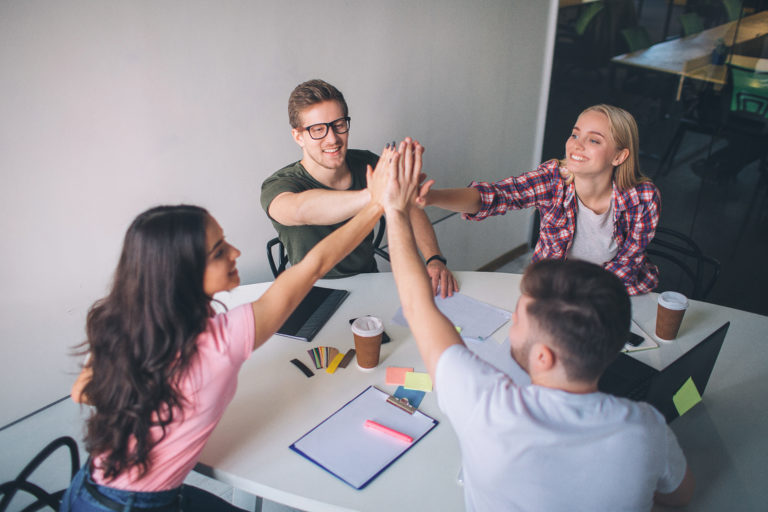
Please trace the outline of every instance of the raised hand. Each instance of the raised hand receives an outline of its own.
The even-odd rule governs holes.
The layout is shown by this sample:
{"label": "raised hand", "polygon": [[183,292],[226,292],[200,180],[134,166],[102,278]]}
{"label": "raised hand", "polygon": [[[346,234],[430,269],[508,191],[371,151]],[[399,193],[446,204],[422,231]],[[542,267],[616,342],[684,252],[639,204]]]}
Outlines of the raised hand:
{"label": "raised hand", "polygon": [[388,180],[386,191],[382,198],[385,211],[407,211],[411,206],[417,195],[422,178],[421,174],[423,147],[417,142],[408,137],[400,143],[399,148],[400,159],[396,174]]}
{"label": "raised hand", "polygon": [[367,186],[371,196],[371,202],[378,203],[383,207],[382,196],[387,188],[388,182],[396,176],[400,156],[394,142],[385,146],[377,163],[374,171],[368,164],[366,174]]}

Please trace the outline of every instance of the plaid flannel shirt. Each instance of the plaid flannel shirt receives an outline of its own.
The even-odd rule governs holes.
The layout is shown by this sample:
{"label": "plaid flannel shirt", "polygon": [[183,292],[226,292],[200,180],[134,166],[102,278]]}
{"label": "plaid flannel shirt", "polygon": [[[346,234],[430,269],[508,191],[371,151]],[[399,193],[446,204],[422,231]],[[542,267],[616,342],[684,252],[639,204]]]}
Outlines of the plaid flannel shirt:
{"label": "plaid flannel shirt", "polygon": [[[541,217],[539,237],[533,257],[534,262],[543,259],[565,259],[574,236],[578,209],[574,184],[567,185],[560,175],[558,160],[550,160],[540,165],[536,170],[493,183],[473,181],[470,186],[476,188],[481,194],[482,207],[475,215],[464,214],[463,218],[478,221],[494,215],[503,215],[509,210],[537,207]],[[654,236],[660,213],[660,196],[657,188],[651,182],[644,182],[629,190],[623,191],[613,185],[612,201],[614,216],[614,238],[618,247],[616,257],[602,265],[621,279],[630,295],[646,293],[654,289],[658,283],[658,269],[646,258],[645,249]]]}

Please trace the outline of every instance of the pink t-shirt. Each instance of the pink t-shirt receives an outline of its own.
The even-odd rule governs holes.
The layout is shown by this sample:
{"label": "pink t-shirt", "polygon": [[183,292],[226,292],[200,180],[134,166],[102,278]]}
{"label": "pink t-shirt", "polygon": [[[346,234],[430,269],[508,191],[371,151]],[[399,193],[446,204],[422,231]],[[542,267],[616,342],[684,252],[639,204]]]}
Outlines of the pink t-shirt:
{"label": "pink t-shirt", "polygon": [[[151,492],[171,489],[181,485],[189,472],[193,469],[206,442],[235,394],[239,369],[252,352],[254,341],[254,320],[251,304],[245,304],[230,311],[210,318],[205,331],[198,338],[198,351],[181,383],[181,390],[187,401],[181,414],[175,414],[173,422],[166,427],[166,437],[152,449],[150,469],[141,480],[137,480],[138,469],[134,468],[109,481],[105,481],[99,468],[99,457],[94,457],[93,479],[96,483],[119,489],[143,492]],[[155,427],[152,433],[158,437],[162,429]]]}

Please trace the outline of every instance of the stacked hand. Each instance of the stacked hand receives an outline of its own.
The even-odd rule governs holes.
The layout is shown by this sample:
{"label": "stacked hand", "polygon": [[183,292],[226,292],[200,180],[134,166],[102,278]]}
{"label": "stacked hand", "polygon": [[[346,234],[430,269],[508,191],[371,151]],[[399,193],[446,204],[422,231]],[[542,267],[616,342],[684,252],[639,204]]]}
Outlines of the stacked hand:
{"label": "stacked hand", "polygon": [[390,175],[396,174],[400,158],[400,156],[394,144],[387,144],[382,152],[374,170],[370,165],[367,166],[366,179],[372,202],[377,203],[384,207],[382,200],[382,196],[387,188]]}

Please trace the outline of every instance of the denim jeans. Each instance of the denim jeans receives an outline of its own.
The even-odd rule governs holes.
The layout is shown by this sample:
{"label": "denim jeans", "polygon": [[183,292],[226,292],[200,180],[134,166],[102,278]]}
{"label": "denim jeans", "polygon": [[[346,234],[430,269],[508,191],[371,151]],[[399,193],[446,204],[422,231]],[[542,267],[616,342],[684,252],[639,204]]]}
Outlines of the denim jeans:
{"label": "denim jeans", "polygon": [[[87,461],[74,478],[63,497],[60,512],[110,512],[119,508],[125,512],[134,511],[139,512],[143,509],[151,509],[155,512],[193,512],[213,511],[242,512],[242,510],[220,498],[201,489],[192,486],[184,485],[177,489],[155,492],[137,492],[117,489],[95,484],[91,477],[89,467],[90,461]],[[107,506],[94,497],[85,486],[87,481],[104,498],[111,502],[113,506]]]}

